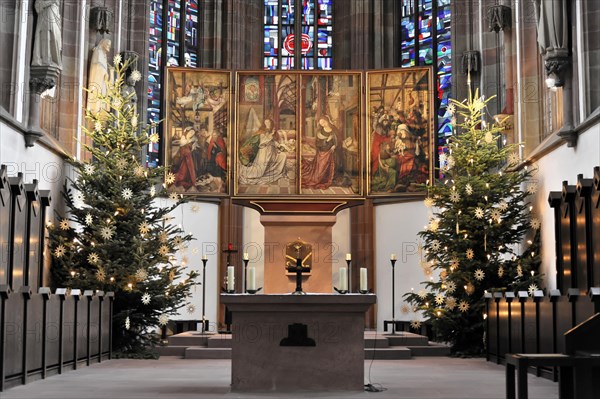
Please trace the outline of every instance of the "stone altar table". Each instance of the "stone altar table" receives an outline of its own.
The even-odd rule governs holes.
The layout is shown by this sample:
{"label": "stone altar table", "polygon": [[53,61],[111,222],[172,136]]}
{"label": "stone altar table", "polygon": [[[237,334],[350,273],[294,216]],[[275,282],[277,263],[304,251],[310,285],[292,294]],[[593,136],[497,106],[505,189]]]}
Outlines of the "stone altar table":
{"label": "stone altar table", "polygon": [[349,294],[345,295],[321,294],[293,295],[289,294],[271,295],[221,294],[221,302],[231,310],[233,315],[232,338],[232,390],[237,391],[264,391],[333,390],[364,391],[364,314],[376,301],[376,295]]}

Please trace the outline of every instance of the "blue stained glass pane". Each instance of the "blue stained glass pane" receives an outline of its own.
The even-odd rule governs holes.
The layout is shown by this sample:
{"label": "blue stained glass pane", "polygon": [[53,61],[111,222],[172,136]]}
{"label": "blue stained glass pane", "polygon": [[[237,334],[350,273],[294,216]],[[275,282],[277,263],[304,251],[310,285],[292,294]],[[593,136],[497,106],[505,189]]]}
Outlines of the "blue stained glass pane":
{"label": "blue stained glass pane", "polygon": [[292,57],[282,57],[281,62],[281,68],[279,69],[286,70],[290,69],[294,67],[294,58]]}
{"label": "blue stained glass pane", "polygon": [[265,57],[264,60],[264,68],[266,69],[273,70],[278,69],[278,61],[277,57]]}
{"label": "blue stained glass pane", "polygon": [[302,65],[301,69],[308,70],[313,70],[314,68],[314,59],[309,57],[302,57]]}
{"label": "blue stained glass pane", "polygon": [[452,0],[437,0],[438,7],[449,6],[451,1]]}
{"label": "blue stained glass pane", "polygon": [[401,36],[403,40],[407,40],[414,39],[415,35],[415,26],[413,22],[413,18],[406,17],[401,19],[402,34],[401,32],[402,36]]}
{"label": "blue stained glass pane", "polygon": [[402,59],[401,66],[404,67],[408,67],[415,66],[415,52],[414,48],[404,48],[402,54]]}
{"label": "blue stained glass pane", "polygon": [[452,124],[449,122],[451,121],[443,120],[443,122],[440,126],[439,130],[438,131],[439,135],[444,137],[451,136],[453,133],[453,129]]}
{"label": "blue stained glass pane", "polygon": [[432,37],[432,21],[431,12],[426,12],[428,13],[424,13],[419,16],[419,40],[427,39]]}
{"label": "blue stained glass pane", "polygon": [[303,24],[311,25],[314,24],[315,12],[314,0],[303,0],[303,4],[302,23]]}
{"label": "blue stained glass pane", "polygon": [[326,29],[318,29],[318,56],[331,56],[332,52],[332,44],[331,31]]}
{"label": "blue stained glass pane", "polygon": [[278,22],[278,0],[265,0],[264,13],[264,25],[276,25]]}
{"label": "blue stained glass pane", "polygon": [[314,46],[315,41],[314,32],[314,27],[312,26],[302,26],[302,30],[303,34],[308,34],[308,38],[310,43],[310,50],[306,53],[304,38],[302,44],[303,48],[302,52],[303,56],[307,56],[312,57],[314,54],[315,49]]}
{"label": "blue stained glass pane", "polygon": [[[265,69],[288,69],[293,68],[293,56],[296,49],[302,49],[302,55],[303,59],[300,68],[312,69],[319,68],[331,69],[332,43],[332,0],[302,0],[301,17],[302,23],[301,30],[304,41],[299,38],[294,37],[294,0],[264,0],[264,54],[265,58],[263,64]],[[324,59],[315,61],[315,56]],[[278,56],[283,58],[276,62]],[[315,23],[318,27],[315,33]],[[281,15],[278,14],[281,9]]]}
{"label": "blue stained glass pane", "polygon": [[451,42],[450,41],[446,42],[439,42],[437,47],[438,67],[438,74],[443,74],[451,72]]}
{"label": "blue stained glass pane", "polygon": [[425,47],[427,48],[421,49],[419,49],[419,65],[431,65],[433,62],[433,50],[430,48]]}
{"label": "blue stained glass pane", "polygon": [[332,68],[332,58],[328,57],[319,57],[317,61],[318,61],[318,66],[317,64],[318,69],[325,70],[331,70]]}
{"label": "blue stained glass pane", "polygon": [[331,11],[332,5],[332,0],[318,0],[318,22],[317,20],[318,25],[332,25],[332,15]]}
{"label": "blue stained glass pane", "polygon": [[277,26],[265,26],[264,33],[264,56],[276,56],[278,53],[278,31]]}
{"label": "blue stained glass pane", "polygon": [[451,13],[450,6],[442,9],[438,9],[437,28],[438,40],[450,40],[451,36]]}
{"label": "blue stained glass pane", "polygon": [[198,0],[189,1],[186,9],[185,32],[185,67],[197,67],[198,35]]}
{"label": "blue stained glass pane", "polygon": [[431,10],[433,6],[432,1],[433,0],[419,0],[419,9],[420,11],[427,10]]}
{"label": "blue stained glass pane", "polygon": [[414,1],[416,0],[401,0],[401,16],[403,17],[408,16],[414,14]]}
{"label": "blue stained glass pane", "polygon": [[284,0],[282,6],[282,11],[281,20],[282,24],[287,25],[293,25],[294,23],[294,4],[293,0]]}
{"label": "blue stained glass pane", "polygon": [[443,90],[446,90],[450,88],[452,84],[452,75],[450,74],[447,74],[439,76],[440,86]]}

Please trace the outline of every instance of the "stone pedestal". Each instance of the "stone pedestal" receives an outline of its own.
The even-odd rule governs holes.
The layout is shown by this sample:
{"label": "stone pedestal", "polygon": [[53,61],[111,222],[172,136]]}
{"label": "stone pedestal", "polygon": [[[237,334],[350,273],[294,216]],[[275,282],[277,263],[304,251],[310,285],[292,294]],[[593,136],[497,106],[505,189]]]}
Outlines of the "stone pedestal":
{"label": "stone pedestal", "polygon": [[376,301],[376,296],[355,294],[340,295],[320,294],[294,295],[269,295],[221,294],[221,301],[233,312],[232,363],[232,390],[237,391],[297,391],[301,390],[316,391],[353,391],[362,392],[364,388],[364,314]]}
{"label": "stone pedestal", "polygon": [[29,86],[30,90],[28,128],[24,135],[27,147],[32,147],[38,139],[42,137],[43,133],[40,126],[40,118],[41,94],[47,90],[51,89],[56,86],[62,68],[55,66],[30,66],[30,77]]}
{"label": "stone pedestal", "polygon": [[285,252],[286,244],[295,241],[299,238],[312,245],[313,253],[311,260],[312,271],[303,278],[304,292],[332,293],[332,253],[335,249],[332,242],[332,228],[336,221],[336,215],[262,215],[260,220],[265,229],[264,280],[264,293],[268,294],[289,293],[295,290],[295,274],[287,272],[285,268]]}

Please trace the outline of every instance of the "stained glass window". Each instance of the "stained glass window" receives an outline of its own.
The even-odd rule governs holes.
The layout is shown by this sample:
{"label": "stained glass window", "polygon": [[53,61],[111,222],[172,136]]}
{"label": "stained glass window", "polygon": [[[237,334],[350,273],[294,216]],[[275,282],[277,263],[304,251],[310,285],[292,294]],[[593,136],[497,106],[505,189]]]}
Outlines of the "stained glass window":
{"label": "stained glass window", "polygon": [[[149,32],[149,63],[148,86],[148,122],[157,122],[163,119],[161,103],[164,93],[163,74],[164,70],[163,65],[170,66],[182,66],[195,67],[198,63],[198,17],[199,0],[151,0],[150,5]],[[147,166],[156,167],[160,162],[160,143],[149,145],[147,157]],[[156,128],[159,135],[161,129]]]}
{"label": "stained glass window", "polygon": [[[264,0],[264,69],[295,69],[294,61],[295,49],[299,47],[301,52],[299,69],[331,69],[332,53],[332,0],[268,0]],[[296,12],[295,8],[297,4],[301,5],[302,12],[300,16],[300,32],[295,32]],[[298,35],[302,40],[296,41]]]}
{"label": "stained glass window", "polygon": [[451,13],[450,0],[400,0],[401,6],[401,58],[400,62],[402,67],[421,66],[432,65],[434,70],[436,93],[435,109],[436,115],[437,143],[439,148],[444,145],[447,137],[452,135],[451,116],[447,111],[448,102],[452,92],[452,67],[451,58],[452,54],[451,37]]}

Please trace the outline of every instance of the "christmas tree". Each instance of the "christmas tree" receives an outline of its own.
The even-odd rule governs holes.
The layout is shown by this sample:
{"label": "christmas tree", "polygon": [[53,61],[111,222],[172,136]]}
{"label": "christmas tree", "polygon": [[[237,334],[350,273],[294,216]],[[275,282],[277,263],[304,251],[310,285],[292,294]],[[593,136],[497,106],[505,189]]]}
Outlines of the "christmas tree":
{"label": "christmas tree", "polygon": [[131,60],[123,63],[118,54],[113,61],[116,75],[114,82],[107,82],[107,92],[95,94],[102,105],[97,113],[86,110],[86,118],[92,128],[83,130],[93,145],[83,145],[91,155],[90,163],[70,158],[69,163],[74,167],[76,177],[67,181],[62,194],[68,208],[67,216],[61,217],[56,226],[49,226],[50,247],[53,257],[52,275],[54,286],[109,291],[114,291],[113,348],[128,355],[145,353],[158,339],[153,330],[160,325],[166,325],[171,315],[184,305],[198,274],[190,270],[184,277],[184,266],[174,264],[174,254],[193,238],[178,227],[168,224],[169,214],[184,201],[172,193],[173,205],[166,207],[156,206],[157,186],[163,193],[162,177],[164,171],[159,168],[147,169],[141,161],[143,147],[159,140],[156,134],[148,134],[150,127],[138,130],[138,115],[135,106],[133,84],[141,79],[140,71],[130,69]]}
{"label": "christmas tree", "polygon": [[[485,292],[527,290],[531,292],[538,289],[540,276],[537,272],[540,263],[539,250],[539,233],[529,233],[540,228],[539,221],[532,217],[528,196],[536,191],[537,185],[532,181],[532,169],[516,167],[520,161],[517,145],[505,145],[501,126],[496,124],[487,125],[482,117],[489,99],[478,98],[477,92],[464,102],[453,101],[449,108],[461,122],[455,124],[458,133],[449,138],[440,159],[440,181],[428,188],[425,205],[431,209],[428,225],[418,234],[422,239],[421,266],[428,279],[419,290],[406,293],[405,297],[415,312],[421,312],[431,326],[437,340],[451,343],[454,352],[474,354],[482,351],[484,344]],[[527,250],[519,251],[528,234],[532,235]]]}

